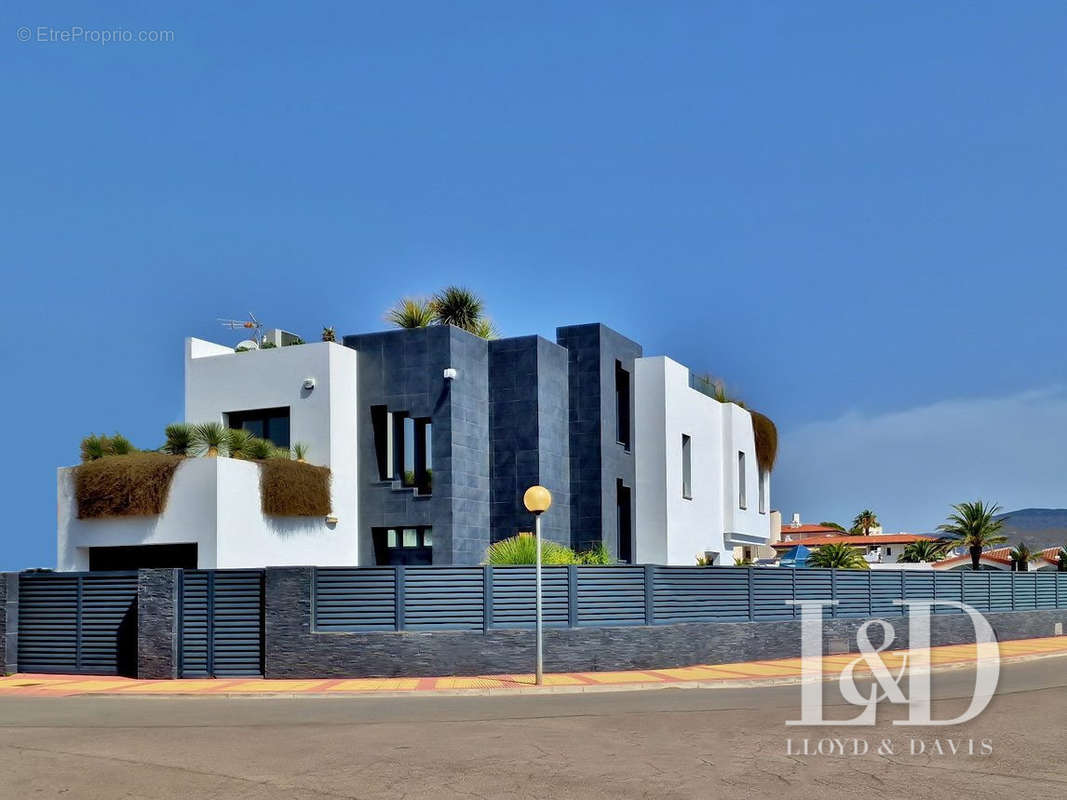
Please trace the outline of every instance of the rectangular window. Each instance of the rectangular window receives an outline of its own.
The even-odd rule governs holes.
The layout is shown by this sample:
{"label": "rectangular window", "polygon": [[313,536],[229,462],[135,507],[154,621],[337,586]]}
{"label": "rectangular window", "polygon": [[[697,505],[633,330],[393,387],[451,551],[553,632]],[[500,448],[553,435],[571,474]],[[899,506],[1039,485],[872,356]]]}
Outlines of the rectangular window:
{"label": "rectangular window", "polygon": [[625,563],[632,563],[633,557],[632,512],[631,489],[623,484],[622,479],[617,479],[617,552],[619,561]]}
{"label": "rectangular window", "polygon": [[630,450],[631,444],[630,430],[631,426],[630,415],[630,374],[622,367],[622,363],[616,359],[615,366],[616,423],[617,429],[617,441],[624,446],[626,450]]}
{"label": "rectangular window", "polygon": [[760,514],[765,514],[767,510],[766,505],[767,486],[769,478],[768,472],[760,469],[758,479],[758,509]]}
{"label": "rectangular window", "polygon": [[887,547],[886,550],[886,554],[887,556],[891,556],[892,555],[892,551],[891,547]]}
{"label": "rectangular window", "polygon": [[418,533],[417,529],[411,528],[407,528],[403,530],[403,547],[408,548],[418,547]]}
{"label": "rectangular window", "polygon": [[387,547],[394,548],[398,546],[398,540],[397,531],[394,529],[388,529],[387,534]]}
{"label": "rectangular window", "polygon": [[377,405],[371,407],[371,413],[377,464],[380,480],[390,480],[393,475],[393,465],[394,461],[393,448],[393,425],[392,416],[385,405]]}
{"label": "rectangular window", "polygon": [[428,526],[414,526],[406,528],[373,528],[371,532],[375,555],[375,560],[378,565],[429,565],[433,563],[432,546],[432,529]]}
{"label": "rectangular window", "polygon": [[739,508],[743,510],[747,509],[746,482],[745,457],[745,453],[739,450],[738,455],[738,492]]}
{"label": "rectangular window", "polygon": [[230,428],[247,430],[256,437],[268,440],[278,447],[286,449],[290,448],[290,407],[280,407],[276,408],[236,411],[229,412],[226,416],[226,423]]}
{"label": "rectangular window", "polygon": [[682,434],[682,495],[684,499],[692,499],[692,451],[691,439],[690,435]]}

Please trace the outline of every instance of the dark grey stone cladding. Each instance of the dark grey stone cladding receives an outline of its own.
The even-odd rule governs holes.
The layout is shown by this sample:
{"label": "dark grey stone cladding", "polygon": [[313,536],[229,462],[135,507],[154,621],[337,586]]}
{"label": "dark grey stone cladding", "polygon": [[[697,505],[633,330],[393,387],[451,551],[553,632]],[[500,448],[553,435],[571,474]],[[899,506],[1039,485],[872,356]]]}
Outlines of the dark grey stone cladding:
{"label": "dark grey stone cladding", "polygon": [[0,675],[17,672],[18,634],[18,619],[19,577],[18,573],[6,573],[0,572]]}
{"label": "dark grey stone cladding", "polygon": [[[317,678],[336,677],[472,675],[531,671],[534,657],[534,633],[528,630],[454,631],[379,633],[313,633],[311,611],[312,569],[296,567],[267,569],[265,611],[265,673],[268,678]],[[801,621],[776,622],[702,623],[625,627],[546,629],[544,633],[544,667],[549,672],[648,669],[793,657],[800,653]],[[1052,636],[1056,622],[1067,623],[1067,610],[1041,610],[985,614],[999,641]],[[943,614],[931,618],[931,645],[959,644],[973,641],[973,629],[967,615]],[[866,618],[824,620],[824,653],[856,651],[856,633]],[[893,617],[884,619],[897,631],[891,650],[908,646],[907,618]]]}
{"label": "dark grey stone cladding", "polygon": [[[571,538],[573,546],[582,551],[602,540],[614,556],[618,554],[617,480],[621,479],[631,490],[631,506],[636,500],[635,469],[632,451],[633,433],[633,378],[634,360],[642,355],[641,346],[602,324],[595,323],[557,328],[557,342],[568,351],[569,424],[570,432]],[[616,427],[615,386],[615,366],[617,360],[630,375],[630,451],[618,442]]]}
{"label": "dark grey stone cladding", "polygon": [[[364,564],[375,564],[371,531],[374,527],[433,526],[433,557],[436,564],[478,564],[490,540],[488,342],[457,328],[437,326],[343,337],[344,344],[358,350],[358,423],[360,488],[360,561]],[[378,470],[370,408],[384,404],[392,411],[405,411],[414,417],[431,419],[433,488],[431,495],[417,495],[414,489],[401,487],[398,481],[377,481]],[[450,366],[458,371],[458,377],[450,382],[443,379],[443,371]]]}
{"label": "dark grey stone cladding", "polygon": [[533,517],[524,510],[522,499],[525,489],[536,484],[545,485],[553,494],[553,508],[542,518],[542,533],[548,539],[570,545],[570,502],[567,372],[567,350],[536,335],[496,340],[489,342],[489,373],[491,464],[491,539],[496,541],[534,528]]}
{"label": "dark grey stone cladding", "polygon": [[143,569],[138,571],[137,602],[137,677],[145,679],[160,679],[177,678],[179,669],[178,639],[180,635],[179,628],[179,593],[180,569]]}

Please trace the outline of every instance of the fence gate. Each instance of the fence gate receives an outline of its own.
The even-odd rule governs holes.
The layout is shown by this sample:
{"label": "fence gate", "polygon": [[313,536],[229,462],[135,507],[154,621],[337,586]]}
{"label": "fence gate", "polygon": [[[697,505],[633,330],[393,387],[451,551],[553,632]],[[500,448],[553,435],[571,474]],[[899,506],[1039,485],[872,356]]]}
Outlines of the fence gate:
{"label": "fence gate", "polygon": [[19,579],[19,606],[18,665],[21,672],[98,674],[136,676],[137,658],[137,572],[103,572],[99,573],[61,573],[22,574]]}
{"label": "fence gate", "polygon": [[263,572],[259,570],[184,570],[182,574],[180,658],[180,677],[260,676],[263,671]]}

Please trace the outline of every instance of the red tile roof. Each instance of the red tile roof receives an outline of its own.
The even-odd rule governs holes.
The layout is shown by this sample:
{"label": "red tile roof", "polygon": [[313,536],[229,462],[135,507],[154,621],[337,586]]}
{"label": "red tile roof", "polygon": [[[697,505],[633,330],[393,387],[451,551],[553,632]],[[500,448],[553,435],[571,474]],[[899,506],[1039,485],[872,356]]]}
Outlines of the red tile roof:
{"label": "red tile roof", "polygon": [[[1010,556],[1012,547],[1006,546],[983,551],[980,558],[1008,566],[1012,564]],[[969,563],[971,558],[970,552],[947,558],[935,563],[935,568],[948,568],[963,563]],[[1051,547],[1036,553],[1036,561],[1043,560],[1052,564],[1058,564],[1058,555],[1059,547]]]}
{"label": "red tile roof", "polygon": [[935,537],[905,533],[873,535],[866,536],[860,535],[843,535],[836,531],[836,535],[807,538],[802,541],[786,541],[771,543],[772,547],[782,549],[802,544],[808,547],[816,547],[828,544],[842,543],[854,546],[868,546],[908,544],[923,540],[930,540]]}
{"label": "red tile roof", "polygon": [[833,535],[840,535],[843,533],[836,528],[821,525],[811,524],[804,524],[799,526],[783,525],[781,532],[782,537],[793,536],[806,539],[812,536]]}

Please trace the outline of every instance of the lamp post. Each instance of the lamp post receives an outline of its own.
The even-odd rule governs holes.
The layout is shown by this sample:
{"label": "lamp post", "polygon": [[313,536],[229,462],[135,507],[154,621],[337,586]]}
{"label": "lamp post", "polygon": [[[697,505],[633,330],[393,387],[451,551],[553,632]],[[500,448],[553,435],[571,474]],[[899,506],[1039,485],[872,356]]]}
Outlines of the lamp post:
{"label": "lamp post", "polygon": [[552,500],[550,492],[544,486],[536,485],[526,490],[523,500],[526,509],[535,515],[536,560],[535,565],[535,621],[536,655],[535,684],[539,686],[543,685],[542,605],[542,578],[541,573],[542,557],[541,534],[541,516],[551,505]]}

